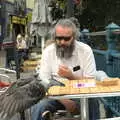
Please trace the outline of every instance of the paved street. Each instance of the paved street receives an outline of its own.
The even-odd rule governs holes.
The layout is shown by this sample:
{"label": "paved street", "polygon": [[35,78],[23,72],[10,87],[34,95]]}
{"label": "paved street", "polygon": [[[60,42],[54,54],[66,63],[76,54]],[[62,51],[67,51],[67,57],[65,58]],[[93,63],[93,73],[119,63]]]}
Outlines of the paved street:
{"label": "paved street", "polygon": [[[4,76],[2,76],[0,75],[0,79],[4,81],[12,81],[12,82],[18,80],[16,79],[17,77],[16,77],[16,73],[5,72],[6,71],[0,70],[0,74],[3,74]],[[30,71],[30,72],[28,71],[28,72],[22,72],[20,73],[20,78],[27,78],[27,77],[30,77],[31,75],[33,75],[34,72],[33,71]],[[6,76],[5,78],[4,76]],[[8,77],[7,76],[8,76]],[[9,77],[9,78],[8,78]]]}
{"label": "paved street", "polygon": [[[20,74],[20,78],[25,78],[30,76],[33,75],[33,72],[21,72]],[[10,73],[5,73],[10,77],[11,81],[15,81],[16,79],[16,74]]]}

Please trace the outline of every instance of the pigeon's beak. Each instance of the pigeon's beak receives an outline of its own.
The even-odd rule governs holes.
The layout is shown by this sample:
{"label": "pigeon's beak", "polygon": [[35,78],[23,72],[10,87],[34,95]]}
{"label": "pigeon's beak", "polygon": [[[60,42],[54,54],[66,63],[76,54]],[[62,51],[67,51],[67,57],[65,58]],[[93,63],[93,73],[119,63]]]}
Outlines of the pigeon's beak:
{"label": "pigeon's beak", "polygon": [[63,86],[64,88],[65,84],[55,79],[51,79],[49,85],[49,87],[56,86]]}
{"label": "pigeon's beak", "polygon": [[59,81],[61,87],[62,85],[64,88],[65,84]]}

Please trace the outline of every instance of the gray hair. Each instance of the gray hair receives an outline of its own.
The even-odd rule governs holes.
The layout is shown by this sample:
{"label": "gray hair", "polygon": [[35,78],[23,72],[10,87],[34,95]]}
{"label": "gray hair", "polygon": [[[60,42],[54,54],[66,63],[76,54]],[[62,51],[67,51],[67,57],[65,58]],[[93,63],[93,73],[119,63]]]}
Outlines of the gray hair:
{"label": "gray hair", "polygon": [[77,18],[73,17],[68,18],[76,25],[76,27],[80,29],[80,24]]}
{"label": "gray hair", "polygon": [[80,24],[77,18],[73,17],[68,18],[75,24],[77,28],[76,39],[77,40],[81,39],[80,38],[81,33],[80,32]]}
{"label": "gray hair", "polygon": [[77,28],[75,24],[69,19],[60,19],[55,26],[52,32],[52,36],[55,41],[56,29],[59,25],[60,26],[71,28],[73,33],[73,37],[75,40],[77,33]]}

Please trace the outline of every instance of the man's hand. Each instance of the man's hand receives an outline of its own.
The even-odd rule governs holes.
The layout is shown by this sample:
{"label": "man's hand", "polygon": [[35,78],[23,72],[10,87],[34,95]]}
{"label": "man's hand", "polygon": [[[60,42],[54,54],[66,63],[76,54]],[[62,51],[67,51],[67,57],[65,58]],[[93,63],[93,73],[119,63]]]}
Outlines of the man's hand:
{"label": "man's hand", "polygon": [[60,65],[57,73],[58,73],[59,76],[66,78],[70,80],[74,80],[87,79],[94,79],[94,77],[93,76],[87,77],[79,76],[75,76],[72,72],[72,71],[68,66],[64,65]]}
{"label": "man's hand", "polygon": [[73,78],[72,70],[68,67],[64,65],[60,65],[58,71],[58,75],[62,77],[64,77],[69,79]]}

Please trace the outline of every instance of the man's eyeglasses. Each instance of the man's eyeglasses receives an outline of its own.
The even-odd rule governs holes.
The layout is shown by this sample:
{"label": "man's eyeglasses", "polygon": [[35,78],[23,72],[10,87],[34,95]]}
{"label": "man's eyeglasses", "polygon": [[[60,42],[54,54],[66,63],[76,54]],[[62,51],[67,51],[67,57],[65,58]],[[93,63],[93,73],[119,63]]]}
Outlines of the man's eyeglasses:
{"label": "man's eyeglasses", "polygon": [[70,40],[72,36],[56,36],[55,39],[56,40],[62,41],[60,40],[69,41]]}

